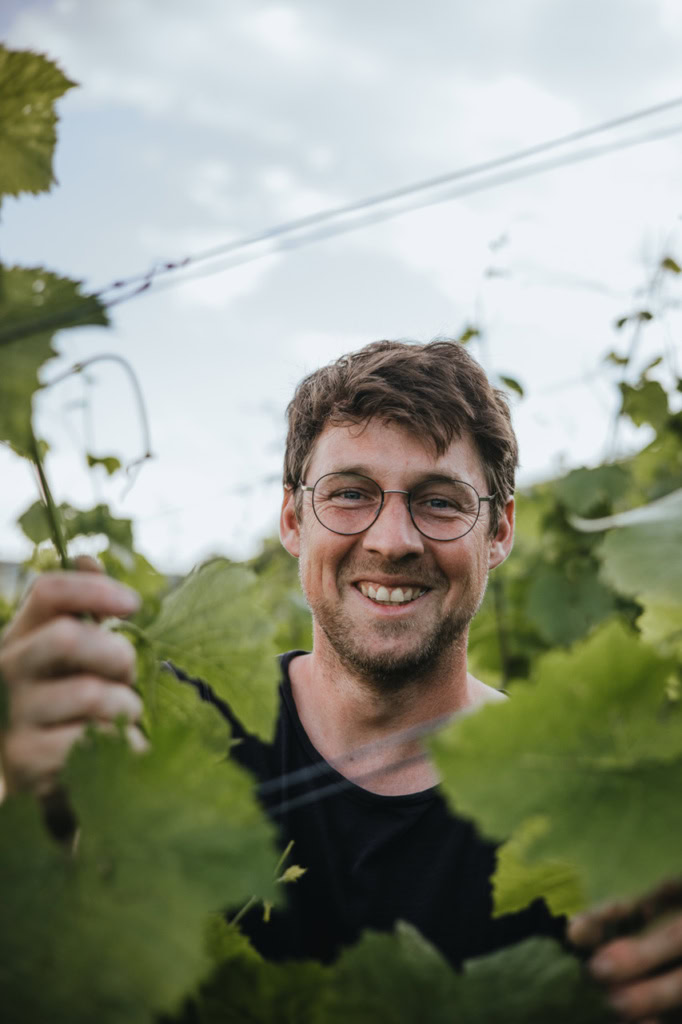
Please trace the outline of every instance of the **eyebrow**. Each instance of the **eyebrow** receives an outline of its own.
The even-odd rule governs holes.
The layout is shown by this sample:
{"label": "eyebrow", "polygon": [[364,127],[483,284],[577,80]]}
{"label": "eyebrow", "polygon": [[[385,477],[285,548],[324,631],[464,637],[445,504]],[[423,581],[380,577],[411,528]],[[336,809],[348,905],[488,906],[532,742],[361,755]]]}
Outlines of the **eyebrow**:
{"label": "eyebrow", "polygon": [[[443,472],[427,472],[425,471],[417,476],[413,484],[415,486],[428,481],[447,482],[453,482],[457,481],[468,482],[461,477]],[[373,472],[375,472],[370,468],[361,464],[355,464],[330,470],[329,472],[362,475],[374,480]]]}

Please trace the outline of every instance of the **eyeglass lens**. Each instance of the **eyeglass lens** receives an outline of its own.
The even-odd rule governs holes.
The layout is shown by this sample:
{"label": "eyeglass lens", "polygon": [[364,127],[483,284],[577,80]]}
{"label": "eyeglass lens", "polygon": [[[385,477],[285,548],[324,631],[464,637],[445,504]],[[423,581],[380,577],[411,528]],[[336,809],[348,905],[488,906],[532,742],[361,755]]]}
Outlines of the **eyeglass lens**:
{"label": "eyeglass lens", "polygon": [[[462,481],[427,480],[411,491],[410,507],[414,523],[423,534],[432,539],[451,540],[463,536],[472,529],[479,515],[480,502],[478,493],[472,485]],[[314,511],[321,523],[334,532],[345,534],[359,533],[368,528],[377,517],[382,505],[382,491],[374,481],[359,474],[339,473],[325,475],[317,481],[313,494]]]}

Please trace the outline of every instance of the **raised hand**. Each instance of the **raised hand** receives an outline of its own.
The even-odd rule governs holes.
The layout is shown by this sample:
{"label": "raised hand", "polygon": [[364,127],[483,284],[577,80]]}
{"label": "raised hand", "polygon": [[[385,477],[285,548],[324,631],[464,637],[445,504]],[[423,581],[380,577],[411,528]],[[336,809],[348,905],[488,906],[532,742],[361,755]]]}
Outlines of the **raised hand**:
{"label": "raised hand", "polygon": [[[93,559],[81,559],[76,562],[78,571],[45,573],[36,580],[19,611],[5,630],[0,642],[0,671],[7,688],[6,724],[0,736],[0,759],[7,792],[28,791],[45,798],[56,788],[60,771],[71,748],[90,722],[109,727],[121,717],[128,721],[127,734],[133,747],[143,749],[147,744],[135,724],[142,714],[142,702],[132,687],[135,676],[135,651],[127,638],[101,628],[96,621],[108,617],[123,617],[137,611],[140,601],[135,592],[103,574]],[[78,617],[89,615],[91,622]]]}

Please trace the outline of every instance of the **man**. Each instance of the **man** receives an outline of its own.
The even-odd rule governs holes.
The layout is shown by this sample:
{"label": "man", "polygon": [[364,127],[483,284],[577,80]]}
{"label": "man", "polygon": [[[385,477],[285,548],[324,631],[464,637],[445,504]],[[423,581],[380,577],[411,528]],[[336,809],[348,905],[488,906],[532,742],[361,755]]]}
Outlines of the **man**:
{"label": "man", "polygon": [[[494,849],[478,837],[470,825],[448,814],[414,726],[505,697],[476,680],[467,670],[466,648],[469,625],[483,598],[488,574],[508,556],[513,542],[516,441],[504,399],[461,345],[444,341],[425,346],[380,341],[344,358],[301,381],[289,408],[280,537],[286,549],[299,560],[301,582],[313,616],[313,652],[291,652],[282,658],[282,703],[275,742],[269,746],[248,735],[206,683],[187,679],[230,720],[240,742],[234,755],[269,785],[267,803],[308,872],[291,891],[291,906],[266,924],[258,913],[243,918],[244,928],[267,957],[312,956],[329,961],[365,927],[389,929],[398,917],[412,922],[455,963],[534,934],[562,935],[563,922],[552,918],[540,901],[520,913],[492,920],[489,877],[494,867]],[[1,746],[7,785],[49,797],[68,751],[89,720],[111,721],[123,713],[130,721],[130,742],[144,744],[134,724],[142,709],[132,687],[135,657],[128,642],[74,616],[129,615],[137,604],[128,591],[101,575],[65,572],[40,578],[7,631],[0,652],[0,667],[10,687],[10,724]],[[669,969],[652,981],[641,977],[682,953],[682,927],[678,919],[641,939],[623,940],[603,948],[593,965],[607,983],[626,982],[613,990],[622,1015],[637,1020],[682,1004],[681,972]],[[629,908],[613,908],[577,923],[571,937],[594,945],[601,940],[605,920],[622,917]]]}

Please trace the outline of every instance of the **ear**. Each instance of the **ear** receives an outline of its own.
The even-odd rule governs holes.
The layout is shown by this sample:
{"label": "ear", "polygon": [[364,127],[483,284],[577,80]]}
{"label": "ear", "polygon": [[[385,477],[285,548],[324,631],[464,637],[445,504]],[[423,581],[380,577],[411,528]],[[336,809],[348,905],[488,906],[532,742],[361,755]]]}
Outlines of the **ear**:
{"label": "ear", "polygon": [[513,545],[515,513],[515,504],[512,496],[507,502],[501,514],[496,535],[490,539],[489,568],[493,569],[504,561],[510,553]]}
{"label": "ear", "polygon": [[285,487],[280,518],[280,539],[285,549],[294,557],[298,557],[300,553],[300,523],[296,514],[295,503],[295,488]]}

